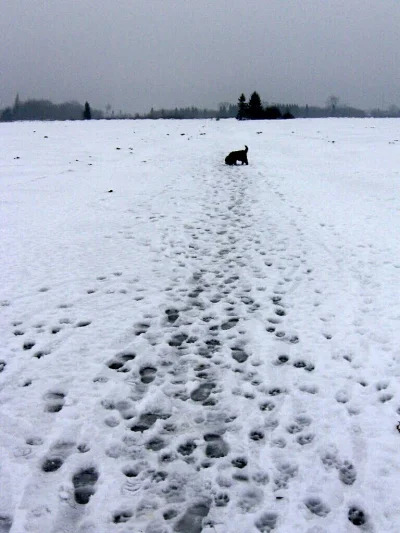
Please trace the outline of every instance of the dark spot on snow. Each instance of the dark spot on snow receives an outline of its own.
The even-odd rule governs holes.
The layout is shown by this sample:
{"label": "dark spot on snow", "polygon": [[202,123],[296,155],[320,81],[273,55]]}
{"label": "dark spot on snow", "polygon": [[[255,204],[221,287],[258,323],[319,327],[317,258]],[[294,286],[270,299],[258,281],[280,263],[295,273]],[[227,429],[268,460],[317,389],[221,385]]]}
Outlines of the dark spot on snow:
{"label": "dark spot on snow", "polygon": [[352,485],[355,481],[357,476],[356,471],[353,465],[353,464],[348,461],[344,461],[342,465],[340,466],[339,471],[339,479],[346,485]]}
{"label": "dark spot on snow", "polygon": [[170,520],[174,518],[178,515],[178,511],[175,509],[168,509],[163,513],[163,517],[166,521]]}
{"label": "dark spot on snow", "polygon": [[267,472],[262,471],[258,471],[253,474],[252,478],[254,482],[261,485],[265,485],[268,484],[269,480],[269,476]]}
{"label": "dark spot on snow", "polygon": [[283,355],[279,355],[276,362],[277,365],[281,365],[287,363],[289,360],[289,356],[282,354]]}
{"label": "dark spot on snow", "polygon": [[283,463],[278,467],[279,473],[274,477],[275,489],[277,490],[282,489],[286,489],[290,479],[296,476],[298,471],[298,467],[289,463]]}
{"label": "dark spot on snow", "polygon": [[11,517],[6,515],[0,514],[0,533],[9,533],[11,529],[12,525],[13,522]]}
{"label": "dark spot on snow", "polygon": [[138,336],[142,335],[142,334],[146,333],[150,326],[150,324],[149,323],[141,322],[143,323],[139,323],[135,324],[135,335]]}
{"label": "dark spot on snow", "polygon": [[300,445],[304,445],[308,444],[312,442],[314,438],[314,435],[311,433],[307,433],[309,434],[305,434],[299,435],[296,439],[296,440]]}
{"label": "dark spot on snow", "polygon": [[259,518],[255,520],[255,525],[258,530],[262,533],[269,533],[275,528],[277,521],[278,516],[277,513],[271,512],[264,512]]}
{"label": "dark spot on snow", "polygon": [[80,471],[75,474],[72,479],[73,485],[75,490],[74,493],[75,501],[79,504],[86,504],[89,502],[90,498],[95,492],[95,485],[98,479],[98,473],[95,468],[91,467]]}
{"label": "dark spot on snow", "polygon": [[164,471],[156,471],[152,476],[152,480],[157,483],[159,483],[166,480],[168,476],[168,473]]}
{"label": "dark spot on snow", "polygon": [[264,434],[262,431],[258,430],[254,430],[250,432],[249,437],[251,440],[256,441],[262,440],[264,438]]}
{"label": "dark spot on snow", "polygon": [[166,313],[168,322],[173,323],[179,318],[179,311],[173,308],[169,308],[171,309],[168,309],[164,312]]}
{"label": "dark spot on snow", "polygon": [[43,439],[40,437],[31,437],[26,439],[26,444],[31,445],[31,446],[42,445],[43,443]]}
{"label": "dark spot on snow", "polygon": [[116,355],[107,365],[110,369],[116,370],[120,372],[127,372],[129,368],[124,368],[125,363],[134,359],[135,359],[136,355],[135,353],[131,352],[123,352],[121,353]]}
{"label": "dark spot on snow", "polygon": [[231,464],[235,467],[240,469],[244,468],[247,464],[247,459],[243,457],[238,457],[233,459],[232,458]]}
{"label": "dark spot on snow", "polygon": [[219,340],[217,339],[209,339],[205,341],[205,344],[210,348],[217,348],[221,344]]}
{"label": "dark spot on snow", "polygon": [[190,398],[194,401],[202,402],[206,400],[209,396],[212,390],[215,386],[215,384],[214,383],[206,382],[207,383],[202,383],[195,389],[194,389],[190,395]]}
{"label": "dark spot on snow", "polygon": [[113,522],[117,524],[122,523],[126,523],[133,515],[133,513],[129,511],[123,511],[115,513],[114,512],[113,518]]}
{"label": "dark spot on snow", "polygon": [[354,506],[353,506],[349,508],[348,516],[348,520],[354,525],[357,526],[361,526],[365,524],[366,522],[366,517],[364,512],[360,509]]}
{"label": "dark spot on snow", "polygon": [[218,458],[223,457],[227,455],[229,450],[228,446],[225,442],[220,435],[210,433],[205,435],[204,434],[204,439],[207,443],[205,453],[207,457],[212,458]]}
{"label": "dark spot on snow", "polygon": [[50,392],[45,395],[45,399],[46,403],[45,410],[52,413],[59,412],[63,408],[65,395],[61,392]]}
{"label": "dark spot on snow", "polygon": [[42,467],[43,472],[52,472],[56,471],[62,466],[63,462],[61,458],[50,458],[52,459],[47,459],[43,462]]}
{"label": "dark spot on snow", "polygon": [[281,394],[283,392],[281,388],[275,387],[277,388],[273,388],[269,390],[269,394],[272,396],[276,396]]}
{"label": "dark spot on snow", "polygon": [[273,402],[269,401],[266,401],[261,404],[260,405],[260,410],[263,411],[271,411],[275,408],[275,404]]}
{"label": "dark spot on snow", "polygon": [[317,497],[308,497],[304,502],[309,511],[314,514],[321,517],[325,517],[330,512],[330,508],[324,503],[323,503],[321,499]]}
{"label": "dark spot on snow", "polygon": [[137,477],[139,473],[139,469],[136,467],[132,466],[128,466],[123,469],[123,472],[126,477]]}
{"label": "dark spot on snow", "polygon": [[179,533],[201,533],[203,528],[202,525],[203,520],[208,514],[210,509],[211,503],[210,501],[206,500],[194,504],[189,507],[184,514],[178,521],[175,526],[175,531]]}
{"label": "dark spot on snow", "polygon": [[195,443],[192,441],[187,441],[187,442],[179,446],[177,451],[182,455],[187,456],[191,455],[197,447]]}
{"label": "dark spot on snow", "polygon": [[124,365],[124,363],[120,361],[110,361],[107,366],[111,369],[114,370],[120,370]]}
{"label": "dark spot on snow", "polygon": [[385,403],[389,401],[393,398],[393,395],[388,393],[385,393],[380,395],[379,399],[381,403]]}
{"label": "dark spot on snow", "polygon": [[238,347],[233,347],[232,349],[231,347],[232,357],[232,358],[236,360],[239,363],[243,363],[247,360],[249,356],[248,355],[242,348]]}
{"label": "dark spot on snow", "polygon": [[142,383],[147,384],[151,383],[155,379],[156,369],[152,367],[145,367],[140,370],[139,375],[140,373]]}
{"label": "dark spot on snow", "polygon": [[169,419],[170,415],[163,414],[149,413],[145,413],[140,416],[138,421],[135,425],[131,427],[131,431],[138,432],[143,432],[147,430],[154,425],[157,420],[160,419],[164,420]]}
{"label": "dark spot on snow", "polygon": [[165,447],[166,445],[164,441],[164,440],[159,437],[154,437],[154,438],[147,442],[145,445],[146,448],[153,451],[158,451]]}
{"label": "dark spot on snow", "polygon": [[183,333],[180,333],[173,336],[168,343],[170,346],[175,347],[179,347],[188,339],[188,335],[187,335]]}
{"label": "dark spot on snow", "polygon": [[238,323],[239,319],[237,318],[231,318],[226,322],[221,325],[221,329],[224,330],[228,330],[234,327]]}
{"label": "dark spot on snow", "polygon": [[28,341],[23,344],[23,349],[25,350],[29,350],[35,346],[35,343],[32,341]]}
{"label": "dark spot on snow", "polygon": [[230,499],[228,494],[226,493],[220,493],[216,495],[214,499],[215,501],[215,505],[218,507],[223,507],[227,505],[229,503]]}
{"label": "dark spot on snow", "polygon": [[76,327],[85,327],[91,324],[91,321],[87,320],[82,320],[84,321],[79,321],[76,325]]}

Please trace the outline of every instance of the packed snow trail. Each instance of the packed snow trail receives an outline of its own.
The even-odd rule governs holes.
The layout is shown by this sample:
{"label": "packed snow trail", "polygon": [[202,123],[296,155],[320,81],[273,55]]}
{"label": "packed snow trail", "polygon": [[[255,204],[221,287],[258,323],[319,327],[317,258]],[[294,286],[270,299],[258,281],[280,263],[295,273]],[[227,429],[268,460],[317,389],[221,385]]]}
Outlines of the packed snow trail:
{"label": "packed snow trail", "polygon": [[[126,533],[369,532],[396,532],[400,522],[396,485],[399,473],[397,420],[399,357],[399,246],[391,235],[380,233],[380,225],[400,219],[389,181],[383,199],[347,183],[365,157],[364,127],[380,121],[298,121],[290,123],[184,122],[165,121],[148,123],[34,124],[41,134],[50,131],[47,168],[14,167],[33,156],[28,142],[34,125],[10,125],[9,151],[24,140],[20,158],[2,169],[10,201],[21,203],[32,219],[13,219],[14,231],[5,232],[10,270],[2,295],[1,454],[2,492],[0,514],[0,532]],[[223,164],[225,153],[249,144],[249,167],[228,167]],[[40,213],[30,194],[44,207]],[[31,276],[23,276],[23,259]],[[371,214],[379,220],[368,226]],[[376,142],[389,133],[384,129]]]}

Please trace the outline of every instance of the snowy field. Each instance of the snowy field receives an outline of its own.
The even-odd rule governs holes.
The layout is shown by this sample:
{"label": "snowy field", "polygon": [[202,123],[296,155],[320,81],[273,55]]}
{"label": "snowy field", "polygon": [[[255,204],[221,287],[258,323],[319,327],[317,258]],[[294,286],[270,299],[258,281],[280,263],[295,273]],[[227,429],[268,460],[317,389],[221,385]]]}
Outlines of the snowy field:
{"label": "snowy field", "polygon": [[[400,120],[315,119],[273,122],[201,121],[119,121],[0,124],[0,254],[0,533],[399,533],[400,527],[400,390]],[[228,152],[249,145],[249,166],[227,167],[223,161]]]}

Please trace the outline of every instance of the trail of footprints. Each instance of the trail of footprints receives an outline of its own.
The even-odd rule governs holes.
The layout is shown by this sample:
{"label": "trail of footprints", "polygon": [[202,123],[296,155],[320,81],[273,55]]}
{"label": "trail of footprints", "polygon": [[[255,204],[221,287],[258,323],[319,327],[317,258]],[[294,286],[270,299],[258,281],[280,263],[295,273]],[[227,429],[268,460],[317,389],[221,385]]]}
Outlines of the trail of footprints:
{"label": "trail of footprints", "polygon": [[[237,242],[247,237],[246,232],[241,236],[240,231],[252,226],[250,216],[242,201],[232,199],[231,215],[226,216],[223,208],[216,214],[205,207],[206,217],[212,217],[217,230],[213,232],[202,219],[190,234],[191,244],[177,254],[177,269],[193,271],[183,285],[180,277],[165,292],[172,304],[166,306],[162,316],[148,316],[135,325],[135,337],[146,340],[154,349],[154,363],[148,366],[135,351],[117,354],[106,366],[118,373],[126,373],[135,402],[145,401],[149,390],[154,394],[160,390],[169,401],[162,401],[152,409],[134,409],[131,402],[104,402],[105,409],[118,412],[131,435],[125,436],[124,445],[119,450],[111,449],[107,453],[116,459],[135,457],[134,461],[122,468],[126,479],[122,487],[122,494],[129,495],[141,490],[142,502],[114,511],[113,522],[118,523],[139,520],[150,510],[155,517],[147,526],[146,532],[171,531],[190,533],[200,533],[204,527],[229,526],[229,519],[224,510],[232,505],[244,515],[250,515],[254,527],[260,532],[270,532],[277,528],[281,519],[276,504],[298,475],[299,467],[293,460],[278,460],[265,471],[256,458],[268,441],[272,449],[283,450],[294,445],[306,448],[314,442],[313,421],[308,415],[297,415],[285,429],[286,436],[272,438],[272,432],[281,425],[274,413],[283,402],[286,391],[279,386],[266,386],[257,371],[260,362],[246,339],[246,318],[259,310],[257,290],[265,297],[262,282],[256,290],[243,282],[240,268],[249,268],[246,256],[246,245]],[[271,311],[264,328],[280,342],[294,345],[300,342],[298,335],[284,329],[286,310],[283,284],[292,281],[288,277],[269,297]],[[229,392],[237,397],[241,407],[245,401],[257,402],[263,420],[238,439],[237,435],[243,432],[240,410],[231,404]],[[357,478],[356,468],[348,461],[335,457],[321,456],[321,463],[328,471],[335,469],[343,485],[351,486]],[[283,344],[272,364],[277,368],[291,366],[294,371],[312,373],[316,367],[313,361],[287,355]],[[312,515],[323,518],[332,511],[322,498],[315,496],[303,499],[304,508]],[[350,507],[347,519],[355,525],[365,524],[366,516],[363,510]],[[302,385],[304,393],[315,394],[319,391],[314,385]],[[254,274],[262,281],[264,273],[261,268],[254,267]],[[249,444],[242,449],[236,442],[241,439]],[[265,268],[270,268],[274,262],[265,258]]]}
{"label": "trail of footprints", "polygon": [[[131,344],[104,362],[104,370],[92,378],[94,383],[124,383],[130,392],[103,397],[99,404],[104,411],[104,426],[111,436],[117,428],[122,439],[118,445],[115,440],[105,448],[105,460],[114,462],[115,477],[121,476],[120,494],[110,496],[110,501],[121,500],[121,506],[110,510],[109,528],[130,522],[146,527],[146,533],[172,532],[199,533],[206,527],[229,531],[229,507],[236,509],[247,519],[247,526],[263,533],[273,532],[284,519],[278,503],[288,497],[290,487],[300,472],[292,450],[307,450],[316,440],[312,419],[306,414],[298,414],[282,429],[278,413],[285,401],[286,389],[280,385],[267,385],[257,368],[265,364],[253,350],[246,329],[246,319],[262,312],[268,302],[269,313],[264,322],[265,331],[277,342],[276,359],[267,362],[278,371],[304,372],[305,377],[315,371],[315,363],[307,358],[293,357],[285,347],[301,343],[298,333],[285,329],[285,318],[290,311],[285,304],[285,286],[293,280],[282,265],[282,276],[270,294],[263,282],[276,261],[266,254],[259,239],[253,236],[254,223],[246,194],[244,178],[230,178],[228,197],[210,182],[210,197],[204,201],[204,215],[195,226],[187,229],[187,240],[175,245],[177,278],[165,290],[166,305],[160,313],[150,313],[134,324]],[[87,506],[95,496],[101,479],[102,465],[91,464],[76,470],[71,477],[74,503],[79,507]],[[72,454],[87,454],[91,444],[60,440],[52,445],[40,461],[40,470],[48,477],[60,470]],[[351,486],[357,481],[357,472],[353,464],[334,450],[320,454],[321,466],[329,473],[335,473],[343,486]],[[52,389],[43,394],[43,410],[54,417],[65,407],[67,391]],[[303,498],[304,508],[313,516],[324,519],[332,510],[321,496]],[[73,323],[66,316],[50,328],[53,336],[66,327],[84,328],[90,325],[89,319]],[[354,526],[362,526],[369,522],[365,510],[350,506],[347,518]],[[34,337],[23,341],[22,347],[38,359],[50,355],[44,350],[32,351],[36,344]],[[246,402],[256,403],[260,418],[253,421],[246,420]],[[298,388],[306,394],[318,394],[318,387],[306,382]],[[0,531],[10,531],[11,517],[0,516]],[[14,336],[23,338],[26,333],[22,323],[14,322]],[[260,458],[266,445],[271,448],[271,461],[265,465]],[[251,278],[259,280],[257,287],[247,284],[245,274],[248,269],[252,271]],[[382,381],[375,387],[383,400],[388,384]],[[285,252],[285,243],[277,242],[272,252]],[[259,252],[260,263],[251,264],[253,250]],[[337,403],[346,403],[346,394],[338,391]],[[38,333],[48,326],[41,323],[35,326]],[[32,439],[30,445],[42,445],[38,440]],[[106,276],[99,276],[98,282],[107,282]],[[294,270],[306,267],[299,261]],[[0,373],[7,363],[0,360]],[[146,357],[140,351],[145,343]],[[87,294],[93,294],[96,289],[88,289]],[[232,404],[232,396],[238,400]]]}

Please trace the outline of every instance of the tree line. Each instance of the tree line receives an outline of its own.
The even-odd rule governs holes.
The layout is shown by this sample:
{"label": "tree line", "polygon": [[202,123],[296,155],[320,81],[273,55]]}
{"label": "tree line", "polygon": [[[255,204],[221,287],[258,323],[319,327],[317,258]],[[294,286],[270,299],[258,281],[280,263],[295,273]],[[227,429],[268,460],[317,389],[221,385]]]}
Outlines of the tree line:
{"label": "tree line", "polygon": [[4,122],[8,122],[24,120],[39,120],[43,121],[48,120],[76,120],[89,119],[93,118],[98,119],[103,118],[103,111],[91,108],[88,102],[83,105],[75,101],[55,104],[48,100],[40,100],[32,99],[24,101],[20,100],[19,95],[17,95],[13,106],[0,110],[0,121]]}
{"label": "tree line", "polygon": [[110,105],[106,106],[106,112],[91,108],[88,102],[83,105],[75,101],[55,104],[48,100],[40,100],[30,99],[22,102],[17,94],[13,106],[0,110],[0,122],[8,122],[22,120],[65,120],[100,119],[104,118],[109,120],[117,119],[196,119],[213,118],[217,119],[234,118],[241,120],[267,119],[271,120],[293,118],[355,117],[400,117],[400,108],[394,105],[390,106],[387,110],[374,109],[367,112],[360,109],[341,104],[339,98],[335,96],[331,96],[327,99],[325,107],[278,103],[268,104],[262,102],[258,92],[254,91],[247,102],[245,95],[241,94],[236,105],[225,101],[217,109],[199,108],[194,106],[169,109],[158,109],[151,108],[150,112],[142,114],[114,113]]}
{"label": "tree line", "polygon": [[263,106],[260,96],[256,90],[251,95],[248,103],[244,94],[241,94],[238,101],[238,109],[236,117],[239,120],[243,120],[248,119],[253,120],[268,119],[266,120],[287,119],[291,119],[295,118],[288,108],[283,114],[279,107],[277,105]]}

